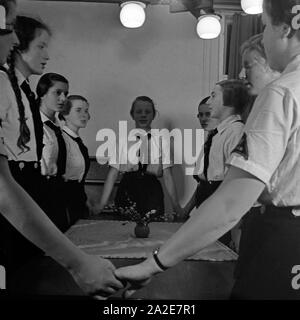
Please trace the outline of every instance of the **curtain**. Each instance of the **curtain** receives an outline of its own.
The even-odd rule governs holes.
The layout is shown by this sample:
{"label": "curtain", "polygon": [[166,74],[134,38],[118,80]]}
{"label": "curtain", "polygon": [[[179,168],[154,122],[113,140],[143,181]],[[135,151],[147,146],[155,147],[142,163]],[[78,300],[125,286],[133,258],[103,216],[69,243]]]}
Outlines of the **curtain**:
{"label": "curtain", "polygon": [[231,32],[230,39],[229,52],[228,75],[228,79],[237,78],[240,72],[242,67],[241,62],[240,48],[241,44],[253,35],[263,32],[263,26],[261,22],[261,15],[243,15],[239,13],[238,14],[234,14],[233,19]]}

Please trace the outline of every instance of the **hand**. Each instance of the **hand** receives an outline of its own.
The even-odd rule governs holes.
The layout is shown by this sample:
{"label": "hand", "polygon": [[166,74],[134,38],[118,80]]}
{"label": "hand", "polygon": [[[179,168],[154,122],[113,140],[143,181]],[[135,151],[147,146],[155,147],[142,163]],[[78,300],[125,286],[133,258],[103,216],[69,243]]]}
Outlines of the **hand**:
{"label": "hand", "polygon": [[176,208],[176,221],[185,221],[188,217],[188,216],[185,211],[182,207],[178,205]]}
{"label": "hand", "polygon": [[96,203],[89,203],[89,208],[90,214],[95,216],[102,213],[102,212],[104,208],[104,206],[100,204]]}
{"label": "hand", "polygon": [[80,262],[76,267],[69,270],[74,279],[82,290],[87,294],[100,299],[105,299],[110,295],[115,293],[119,289],[124,288],[122,282],[115,277],[114,272],[115,268],[113,264],[108,260],[104,259],[94,256],[83,253],[82,258]]}
{"label": "hand", "polygon": [[139,264],[134,265],[117,269],[115,272],[116,277],[121,280],[125,280],[129,282],[130,286],[126,290],[123,297],[128,298],[137,290],[145,286],[151,281],[151,277],[155,274],[162,271],[156,265],[152,258],[149,258],[143,262]]}

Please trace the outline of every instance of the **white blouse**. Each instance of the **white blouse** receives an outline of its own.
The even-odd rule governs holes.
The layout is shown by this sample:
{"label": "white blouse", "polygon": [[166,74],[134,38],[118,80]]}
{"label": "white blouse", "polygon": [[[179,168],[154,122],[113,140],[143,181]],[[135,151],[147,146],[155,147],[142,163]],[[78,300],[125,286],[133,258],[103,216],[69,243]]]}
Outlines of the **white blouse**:
{"label": "white blouse", "polygon": [[79,136],[66,126],[63,126],[63,136],[65,140],[66,144],[67,153],[66,170],[64,177],[66,180],[74,180],[81,181],[84,175],[85,171],[85,161],[77,142],[70,137],[71,136],[75,138]]}
{"label": "white blouse", "polygon": [[[16,145],[20,134],[20,127],[18,106],[13,89],[6,73],[0,70],[0,117],[1,123],[0,130],[0,134],[4,139],[4,143],[7,154],[9,160],[22,161],[37,161],[36,143],[34,127],[32,115],[30,108],[29,102],[24,92],[20,89],[25,112],[26,123],[30,131],[30,140],[26,145],[31,149],[24,152]],[[15,70],[19,85],[26,79],[24,77],[17,69]]]}

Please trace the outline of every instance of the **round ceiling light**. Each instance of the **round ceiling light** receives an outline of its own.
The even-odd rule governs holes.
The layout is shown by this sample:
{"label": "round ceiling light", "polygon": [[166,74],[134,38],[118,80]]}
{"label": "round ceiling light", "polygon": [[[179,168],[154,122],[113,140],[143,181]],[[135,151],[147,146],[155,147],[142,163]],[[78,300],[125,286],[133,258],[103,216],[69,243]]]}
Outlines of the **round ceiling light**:
{"label": "round ceiling light", "polygon": [[144,3],[136,1],[128,1],[121,4],[120,16],[120,20],[123,26],[127,28],[137,28],[141,27],[144,23],[146,18],[145,9],[146,5]]}

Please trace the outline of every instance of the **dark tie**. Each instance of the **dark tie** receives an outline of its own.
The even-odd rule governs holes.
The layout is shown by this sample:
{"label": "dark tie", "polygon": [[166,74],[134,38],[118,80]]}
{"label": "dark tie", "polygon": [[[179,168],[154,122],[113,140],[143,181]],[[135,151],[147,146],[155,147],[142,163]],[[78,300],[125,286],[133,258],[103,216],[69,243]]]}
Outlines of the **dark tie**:
{"label": "dark tie", "polygon": [[84,144],[81,138],[79,137],[73,138],[75,137],[71,137],[72,139],[76,141],[83,156],[85,163],[85,171],[82,180],[83,183],[85,179],[85,178],[90,166],[90,161],[87,147]]}
{"label": "dark tie", "polygon": [[27,81],[25,79],[21,85],[21,89],[25,94],[29,102],[33,120],[36,143],[37,155],[38,161],[41,159],[43,146],[43,125],[40,114],[39,107],[36,102],[35,95],[31,90],[29,85]]}
{"label": "dark tie", "polygon": [[[148,163],[146,163],[142,164],[139,160],[138,167],[139,165],[139,171],[144,174],[146,172],[147,166],[150,162],[149,160],[150,152],[151,152],[150,149],[150,143],[151,135],[149,132],[147,135],[148,142],[147,143],[148,150],[147,148]],[[140,157],[140,150],[139,148],[138,156]],[[139,136],[136,138],[141,139],[141,137]]]}
{"label": "dark tie", "polygon": [[58,176],[62,176],[65,172],[66,166],[66,157],[67,153],[66,150],[66,146],[62,133],[61,129],[57,126],[53,124],[54,123],[49,120],[48,119],[45,123],[46,125],[54,131],[57,139],[58,145],[57,167],[57,174]]}
{"label": "dark tie", "polygon": [[204,168],[203,172],[206,179],[207,179],[207,174],[209,163],[209,155],[212,143],[212,139],[218,132],[216,128],[215,129],[210,131],[208,135],[208,137],[204,145]]}

